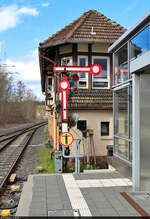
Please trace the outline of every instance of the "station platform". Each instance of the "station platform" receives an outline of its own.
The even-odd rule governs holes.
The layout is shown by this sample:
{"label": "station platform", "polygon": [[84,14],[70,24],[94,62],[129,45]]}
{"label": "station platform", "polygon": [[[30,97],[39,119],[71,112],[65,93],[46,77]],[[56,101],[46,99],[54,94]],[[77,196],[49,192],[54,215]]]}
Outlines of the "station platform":
{"label": "station platform", "polygon": [[[88,171],[84,173],[78,174],[52,174],[30,175],[27,182],[24,185],[21,197],[17,211],[16,216],[85,216],[141,216],[143,212],[149,215],[150,213],[150,195],[146,193],[136,193],[132,192],[132,183],[130,179],[124,177],[118,172],[114,169],[110,169],[106,170],[102,170]],[[126,194],[127,196],[131,197],[132,201],[131,202],[126,199],[122,194]],[[132,202],[135,204],[133,206]]]}

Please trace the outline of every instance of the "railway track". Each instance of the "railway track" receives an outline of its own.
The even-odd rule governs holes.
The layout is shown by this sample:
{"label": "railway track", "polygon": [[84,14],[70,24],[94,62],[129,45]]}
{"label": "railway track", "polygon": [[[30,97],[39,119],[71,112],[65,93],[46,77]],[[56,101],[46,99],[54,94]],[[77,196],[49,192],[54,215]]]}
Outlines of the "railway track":
{"label": "railway track", "polygon": [[7,138],[9,138],[6,136],[10,136],[10,137],[15,134],[21,131],[29,129],[36,126],[37,125],[43,124],[48,122],[44,121],[42,122],[32,123],[32,124],[19,127],[12,128],[7,130],[3,131],[0,132],[0,139]]}
{"label": "railway track", "polygon": [[[43,123],[39,123],[25,129],[24,129],[18,133],[13,135],[11,138],[7,136],[7,142],[6,142],[0,146],[0,189],[1,191],[9,177],[17,163],[23,154],[31,139],[37,129],[47,124],[47,122],[41,122]],[[20,136],[21,136],[26,133],[26,135],[20,145],[14,147],[10,144],[15,140]]]}
{"label": "railway track", "polygon": [[37,126],[41,126],[47,124],[47,122],[39,122],[41,123],[37,123],[33,125],[26,127],[17,129],[16,131],[11,131],[7,132],[4,134],[0,134],[0,143],[4,142],[8,140],[10,140],[10,144],[11,142],[12,141],[16,139],[14,138],[16,138],[22,134],[28,131],[33,129]]}

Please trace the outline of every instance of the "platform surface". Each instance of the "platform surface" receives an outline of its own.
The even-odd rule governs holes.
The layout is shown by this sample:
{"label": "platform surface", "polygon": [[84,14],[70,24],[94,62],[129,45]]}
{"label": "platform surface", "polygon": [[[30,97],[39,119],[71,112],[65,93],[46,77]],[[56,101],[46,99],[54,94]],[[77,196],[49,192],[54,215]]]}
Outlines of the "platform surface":
{"label": "platform surface", "polygon": [[132,193],[132,184],[129,178],[125,178],[121,175],[115,170],[103,170],[101,171],[97,171],[89,172],[78,174],[52,174],[30,175],[27,182],[25,183],[19,204],[16,216],[83,216],[140,216],[136,209],[122,196],[120,192],[125,192],[149,214],[150,214],[150,195],[141,193]]}

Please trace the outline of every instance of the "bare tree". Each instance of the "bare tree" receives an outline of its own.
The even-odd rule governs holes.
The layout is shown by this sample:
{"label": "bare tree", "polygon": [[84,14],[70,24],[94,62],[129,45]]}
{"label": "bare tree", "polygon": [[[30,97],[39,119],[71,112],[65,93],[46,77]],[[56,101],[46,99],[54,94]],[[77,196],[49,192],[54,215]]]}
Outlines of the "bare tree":
{"label": "bare tree", "polygon": [[31,120],[36,119],[36,108],[37,102],[36,104],[37,99],[35,95],[33,94],[32,90],[26,88],[25,84],[20,80],[15,83],[14,82],[14,75],[7,72],[2,72],[1,70],[0,75],[0,125],[2,125],[6,123],[19,123],[31,121]]}

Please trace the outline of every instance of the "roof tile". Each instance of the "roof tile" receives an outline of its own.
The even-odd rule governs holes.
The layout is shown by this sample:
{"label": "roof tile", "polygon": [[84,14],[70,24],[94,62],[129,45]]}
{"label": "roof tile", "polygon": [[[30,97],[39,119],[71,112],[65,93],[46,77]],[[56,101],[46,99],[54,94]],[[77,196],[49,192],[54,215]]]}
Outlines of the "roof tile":
{"label": "roof tile", "polygon": [[[49,45],[57,43],[64,41],[90,41],[103,42],[112,43],[118,39],[126,30],[126,29],[122,27],[122,26],[111,20],[95,10],[89,10],[82,15],[77,19],[57,32],[46,40],[39,44],[42,45]],[[93,32],[96,32],[96,35],[92,35],[91,32],[93,26]]]}
{"label": "roof tile", "polygon": [[70,110],[71,109],[78,109],[76,108],[85,109],[105,109],[112,110],[113,106],[113,95],[112,90],[108,89],[103,89],[97,90],[99,89],[94,90],[82,89],[77,89],[70,92],[68,102]]}

